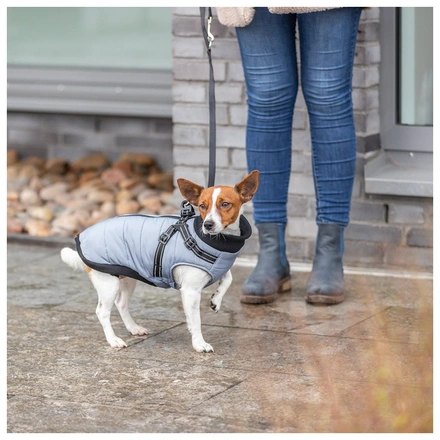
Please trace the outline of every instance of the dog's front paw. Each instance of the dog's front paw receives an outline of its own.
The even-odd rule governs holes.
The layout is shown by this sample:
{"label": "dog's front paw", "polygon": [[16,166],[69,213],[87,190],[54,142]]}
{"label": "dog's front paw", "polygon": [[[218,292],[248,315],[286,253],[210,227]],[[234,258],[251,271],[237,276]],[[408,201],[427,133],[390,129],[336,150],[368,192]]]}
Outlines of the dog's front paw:
{"label": "dog's front paw", "polygon": [[217,294],[219,293],[216,293],[211,296],[210,305],[211,309],[215,311],[216,313],[220,310],[222,298]]}
{"label": "dog's front paw", "polygon": [[136,326],[133,326],[128,329],[131,334],[135,336],[140,336],[147,335],[149,334],[149,330],[142,327],[138,325],[134,325]]}
{"label": "dog's front paw", "polygon": [[108,339],[108,341],[111,347],[114,348],[126,348],[127,346],[127,344],[120,338],[115,336],[111,339]]}
{"label": "dog's front paw", "polygon": [[205,353],[214,352],[214,350],[212,346],[204,341],[204,340],[200,341],[193,341],[193,347],[195,351],[201,353]]}

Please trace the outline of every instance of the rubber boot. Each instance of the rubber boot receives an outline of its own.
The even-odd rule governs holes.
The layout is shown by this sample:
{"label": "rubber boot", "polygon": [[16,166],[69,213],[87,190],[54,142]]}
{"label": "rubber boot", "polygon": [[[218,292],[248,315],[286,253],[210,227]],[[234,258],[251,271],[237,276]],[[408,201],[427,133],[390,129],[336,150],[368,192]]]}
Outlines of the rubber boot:
{"label": "rubber boot", "polygon": [[260,246],[257,265],[252,273],[242,286],[242,291],[241,302],[251,304],[263,304],[272,302],[276,299],[277,293],[290,291],[291,287],[290,267],[286,257],[285,248],[285,231],[286,225],[278,223],[261,223],[256,225],[259,232],[259,244]]}
{"label": "rubber boot", "polygon": [[310,303],[333,304],[341,303],[344,299],[344,282],[342,258],[343,250],[343,229],[340,225],[334,224],[319,224],[318,230],[315,253],[312,270],[306,285],[306,301]]}

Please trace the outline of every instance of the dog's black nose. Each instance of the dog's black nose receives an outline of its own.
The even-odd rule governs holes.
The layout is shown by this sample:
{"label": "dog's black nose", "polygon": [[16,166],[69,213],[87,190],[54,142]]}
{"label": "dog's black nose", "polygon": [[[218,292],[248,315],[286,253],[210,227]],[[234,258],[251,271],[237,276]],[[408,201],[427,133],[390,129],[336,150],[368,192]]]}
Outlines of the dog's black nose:
{"label": "dog's black nose", "polygon": [[208,220],[203,223],[203,224],[206,230],[210,231],[212,230],[214,226],[214,222],[209,220]]}

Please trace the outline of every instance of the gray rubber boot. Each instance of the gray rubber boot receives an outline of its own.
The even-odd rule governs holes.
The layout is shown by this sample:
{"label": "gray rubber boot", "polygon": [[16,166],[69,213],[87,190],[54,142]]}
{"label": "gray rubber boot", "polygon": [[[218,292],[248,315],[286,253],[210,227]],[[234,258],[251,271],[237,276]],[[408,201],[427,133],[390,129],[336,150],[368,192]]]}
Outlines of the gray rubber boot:
{"label": "gray rubber boot", "polygon": [[306,301],[310,303],[335,304],[341,303],[344,299],[344,280],[342,259],[343,249],[343,229],[340,225],[334,224],[319,224],[318,230],[315,253],[312,270],[306,285]]}
{"label": "gray rubber boot", "polygon": [[272,302],[276,299],[277,293],[290,291],[291,287],[290,267],[286,257],[285,248],[285,231],[286,225],[278,223],[261,223],[256,226],[259,232],[259,244],[260,246],[257,265],[252,273],[242,286],[242,291],[241,302],[251,304],[263,304]]}

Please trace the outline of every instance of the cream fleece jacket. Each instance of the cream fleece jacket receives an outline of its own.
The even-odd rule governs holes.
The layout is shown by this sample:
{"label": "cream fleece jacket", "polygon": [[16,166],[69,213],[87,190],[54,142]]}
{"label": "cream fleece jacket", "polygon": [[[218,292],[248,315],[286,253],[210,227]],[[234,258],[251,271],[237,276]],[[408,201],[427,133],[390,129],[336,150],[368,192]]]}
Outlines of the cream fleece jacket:
{"label": "cream fleece jacket", "polygon": [[[252,20],[256,10],[252,7],[216,7],[219,22],[225,26],[238,27],[246,27]],[[268,7],[269,11],[275,14],[300,13],[315,12],[335,8],[315,7]]]}

